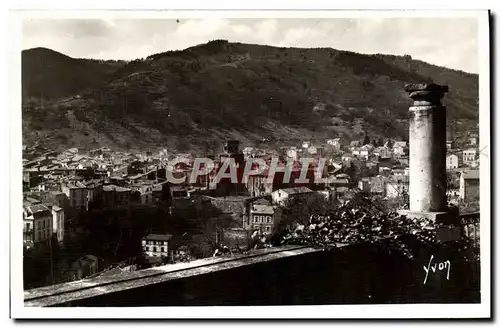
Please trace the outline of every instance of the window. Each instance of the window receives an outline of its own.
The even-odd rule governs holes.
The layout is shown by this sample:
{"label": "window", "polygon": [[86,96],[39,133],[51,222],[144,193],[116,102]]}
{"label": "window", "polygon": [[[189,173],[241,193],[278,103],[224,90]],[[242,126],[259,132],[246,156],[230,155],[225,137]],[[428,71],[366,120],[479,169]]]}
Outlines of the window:
{"label": "window", "polygon": [[40,240],[41,239],[40,232],[41,231],[37,231],[37,240]]}
{"label": "window", "polygon": [[257,216],[254,216],[254,218],[253,222],[255,223],[259,222],[257,220]]}
{"label": "window", "polygon": [[45,220],[42,221],[43,229],[45,229],[45,224],[46,224]]}
{"label": "window", "polygon": [[147,246],[145,247],[146,251],[149,251],[149,246]]}
{"label": "window", "polygon": [[164,241],[163,244],[166,245],[167,245],[167,241]]}
{"label": "window", "polygon": [[271,217],[268,217],[267,219],[267,223],[271,223]]}
{"label": "window", "polygon": [[30,223],[26,223],[25,228],[26,230],[30,230]]}
{"label": "window", "polygon": [[153,247],[153,252],[157,252],[157,247]]}
{"label": "window", "polygon": [[163,254],[164,251],[164,247],[161,247],[160,250]]}
{"label": "window", "polygon": [[266,231],[269,232],[270,232],[271,228],[270,226],[266,226]]}

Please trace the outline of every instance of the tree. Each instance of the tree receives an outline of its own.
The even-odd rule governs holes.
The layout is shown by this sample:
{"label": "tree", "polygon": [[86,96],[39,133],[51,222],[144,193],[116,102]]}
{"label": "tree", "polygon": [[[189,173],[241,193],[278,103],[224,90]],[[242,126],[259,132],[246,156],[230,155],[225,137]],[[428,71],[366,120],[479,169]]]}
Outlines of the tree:
{"label": "tree", "polygon": [[286,201],[284,205],[281,208],[281,218],[278,223],[276,231],[281,231],[286,228],[298,224],[305,224],[308,222],[311,215],[323,215],[332,210],[336,205],[332,202],[326,200],[324,196],[317,194],[305,194],[304,196],[294,197]]}
{"label": "tree", "polygon": [[370,139],[369,139],[368,135],[364,135],[366,136],[364,137],[362,145],[365,145],[370,143]]}
{"label": "tree", "polygon": [[378,137],[378,142],[377,142],[379,147],[384,146],[384,141],[382,137],[380,137],[379,139]]}

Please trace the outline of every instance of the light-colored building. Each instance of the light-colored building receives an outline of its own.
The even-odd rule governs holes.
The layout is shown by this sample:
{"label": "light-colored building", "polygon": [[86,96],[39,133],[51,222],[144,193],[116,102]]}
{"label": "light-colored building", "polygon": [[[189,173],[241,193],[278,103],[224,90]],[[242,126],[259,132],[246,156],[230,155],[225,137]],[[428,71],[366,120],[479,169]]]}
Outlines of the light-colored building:
{"label": "light-colored building", "polygon": [[340,138],[336,138],[332,139],[327,139],[326,141],[327,145],[329,145],[335,147],[341,148],[343,144],[343,140]]}
{"label": "light-colored building", "polygon": [[253,230],[257,230],[261,233],[265,234],[269,234],[273,231],[274,223],[274,208],[269,205],[253,204],[250,210],[251,221]]}
{"label": "light-colored building", "polygon": [[353,156],[350,154],[343,154],[341,158],[342,162],[348,163],[352,161],[353,160]]}
{"label": "light-colored building", "polygon": [[147,256],[152,257],[157,257],[168,256],[169,246],[169,242],[172,236],[168,234],[150,234],[142,238],[142,245],[143,249]]}
{"label": "light-colored building", "polygon": [[295,147],[290,147],[286,152],[287,157],[291,159],[296,160],[298,159],[298,155],[297,150]]}
{"label": "light-colored building", "polygon": [[352,152],[352,149],[357,148],[359,148],[361,144],[359,140],[353,140],[355,141],[351,141],[349,146]]}
{"label": "light-colored building", "polygon": [[314,155],[317,154],[318,150],[316,149],[318,148],[312,145],[308,147],[307,150],[308,154]]}
{"label": "light-colored building", "polygon": [[470,148],[463,151],[463,160],[464,164],[470,165],[474,163],[477,160],[478,156],[478,150],[475,148]]}
{"label": "light-colored building", "polygon": [[34,204],[26,203],[23,207],[23,241],[25,246],[29,248],[43,246],[48,246],[52,237],[53,228],[52,227],[53,217],[51,212],[48,207],[42,204]]}
{"label": "light-colored building", "polygon": [[458,156],[454,154],[451,154],[446,156],[446,167],[447,169],[451,169],[458,168],[459,162]]}
{"label": "light-colored building", "polygon": [[479,170],[466,170],[461,172],[460,179],[460,193],[461,197],[464,202],[472,202],[479,201],[480,191],[479,186],[480,188],[479,175]]}
{"label": "light-colored building", "polygon": [[370,151],[366,149],[360,148],[359,153],[359,157],[363,159],[368,160],[370,153]]}
{"label": "light-colored building", "polygon": [[393,145],[393,153],[395,157],[405,156],[408,155],[409,151],[408,144],[406,141],[395,141]]}
{"label": "light-colored building", "polygon": [[388,159],[392,157],[392,151],[387,147],[377,147],[373,152],[374,155],[378,156],[382,159]]}
{"label": "light-colored building", "polygon": [[402,197],[405,193],[408,194],[409,192],[409,181],[408,177],[402,176],[404,177],[399,177],[387,180],[385,184],[386,197],[390,199],[391,198],[397,198]]}
{"label": "light-colored building", "polygon": [[301,197],[306,196],[309,194],[313,194],[312,190],[306,187],[297,187],[293,188],[279,189],[271,193],[271,196],[274,204],[285,205],[286,202],[291,199],[297,197]]}

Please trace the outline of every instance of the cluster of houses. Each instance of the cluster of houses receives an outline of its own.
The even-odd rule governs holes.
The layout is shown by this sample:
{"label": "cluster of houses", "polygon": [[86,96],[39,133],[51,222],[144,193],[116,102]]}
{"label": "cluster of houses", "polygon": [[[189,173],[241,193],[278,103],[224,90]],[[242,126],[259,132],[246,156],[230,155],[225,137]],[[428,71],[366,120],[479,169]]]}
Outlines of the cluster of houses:
{"label": "cluster of houses", "polygon": [[[404,141],[387,142],[382,145],[364,144],[358,141],[344,142],[342,138],[327,139],[321,147],[305,141],[299,146],[281,147],[277,152],[248,147],[241,150],[238,140],[230,140],[225,143],[220,154],[213,158],[215,169],[198,175],[196,181],[184,180],[176,185],[167,181],[167,173],[178,179],[191,176],[195,160],[192,154],[169,155],[166,150],[155,153],[134,154],[112,151],[106,147],[82,154],[76,147],[60,154],[50,151],[26,151],[23,170],[24,199],[23,204],[24,242],[26,247],[46,246],[55,241],[63,244],[68,225],[78,212],[104,208],[129,208],[135,204],[169,207],[169,211],[182,211],[183,204],[195,201],[208,202],[232,218],[232,224],[226,227],[217,227],[213,232],[217,243],[248,245],[250,236],[256,233],[264,236],[272,234],[289,199],[321,195],[328,201],[342,203],[361,191],[387,199],[400,197],[409,190],[409,144]],[[449,190],[451,198],[469,201],[479,197],[478,150],[476,141],[463,150],[450,146],[446,164],[455,182],[454,187]],[[170,257],[172,235],[166,230],[164,233],[146,234],[142,241],[143,250],[150,258]],[[214,178],[228,158],[234,159],[237,167],[237,183],[226,178],[218,180]],[[260,173],[243,178],[243,171],[249,158],[261,158],[268,166]],[[314,158],[306,170],[305,181],[300,161],[302,157]],[[273,178],[269,179],[270,164],[276,155],[279,159]],[[172,163],[172,159],[180,156],[186,160]],[[318,164],[326,158],[326,165],[322,167]]]}

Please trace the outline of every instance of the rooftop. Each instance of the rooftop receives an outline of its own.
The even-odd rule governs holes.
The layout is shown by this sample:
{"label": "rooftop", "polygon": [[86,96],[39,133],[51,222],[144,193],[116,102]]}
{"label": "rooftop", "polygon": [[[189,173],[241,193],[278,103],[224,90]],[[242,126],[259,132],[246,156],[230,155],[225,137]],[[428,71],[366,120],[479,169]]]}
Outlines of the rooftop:
{"label": "rooftop", "polygon": [[462,172],[462,175],[465,180],[479,179],[479,170],[466,170]]}
{"label": "rooftop", "polygon": [[143,239],[148,240],[163,241],[167,241],[171,239],[172,235],[168,234],[150,234],[144,237],[143,238]]}
{"label": "rooftop", "polygon": [[312,190],[306,187],[302,186],[301,187],[297,187],[291,188],[281,189],[282,192],[284,192],[289,195],[305,193],[309,193],[313,191]]}
{"label": "rooftop", "polygon": [[114,185],[105,185],[107,186],[103,186],[103,191],[108,191],[124,192],[131,191],[131,189],[118,186]]}
{"label": "rooftop", "polygon": [[274,213],[274,209],[272,206],[268,205],[254,204],[251,211],[252,213],[263,214],[273,215]]}

